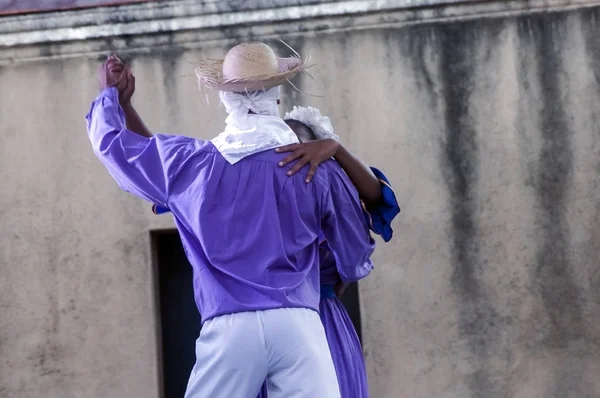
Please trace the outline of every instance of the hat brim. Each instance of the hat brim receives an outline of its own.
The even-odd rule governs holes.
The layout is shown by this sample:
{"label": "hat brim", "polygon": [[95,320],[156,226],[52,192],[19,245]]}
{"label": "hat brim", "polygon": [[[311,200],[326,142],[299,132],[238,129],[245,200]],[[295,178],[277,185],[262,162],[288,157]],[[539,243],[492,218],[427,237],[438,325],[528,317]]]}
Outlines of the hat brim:
{"label": "hat brim", "polygon": [[196,66],[195,71],[199,85],[215,90],[230,92],[245,92],[265,90],[284,84],[294,77],[297,73],[301,72],[309,67],[308,60],[304,61],[298,57],[290,57],[286,58],[278,58],[278,65],[279,73],[267,75],[257,76],[241,79],[223,79],[222,72],[223,60],[211,59],[207,59],[201,62]]}

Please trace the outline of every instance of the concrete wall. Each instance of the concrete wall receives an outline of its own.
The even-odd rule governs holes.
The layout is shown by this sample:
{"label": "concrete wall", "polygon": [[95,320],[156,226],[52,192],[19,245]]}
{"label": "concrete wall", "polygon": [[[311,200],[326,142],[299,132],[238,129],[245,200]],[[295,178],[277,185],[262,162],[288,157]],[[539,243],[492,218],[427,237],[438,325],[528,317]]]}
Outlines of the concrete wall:
{"label": "concrete wall", "polygon": [[15,14],[21,14],[37,12],[45,12],[55,10],[64,10],[111,5],[150,1],[154,0],[3,0],[0,3],[0,15]]}
{"label": "concrete wall", "polygon": [[497,4],[348,14],[288,23],[132,37],[0,48],[0,182],[0,268],[0,397],[157,397],[159,387],[153,271],[149,230],[173,227],[169,217],[153,217],[147,204],[120,191],[91,152],[83,118],[96,92],[97,54],[112,46],[132,57],[138,88],[134,102],[153,130],[211,138],[225,125],[214,94],[208,106],[196,89],[191,62],[202,56],[219,56],[234,42],[262,35],[284,54],[285,48],[274,40],[276,34],[317,63],[311,75],[297,79],[299,89],[323,98],[301,95],[287,87],[283,108],[299,103],[317,106],[330,116],[345,144],[366,161],[387,171],[403,207],[392,243],[380,245],[375,257],[377,268],[361,285],[363,336],[373,398],[416,397],[600,397],[600,265],[600,145],[599,126],[600,9],[581,2],[530,2],[516,12]]}

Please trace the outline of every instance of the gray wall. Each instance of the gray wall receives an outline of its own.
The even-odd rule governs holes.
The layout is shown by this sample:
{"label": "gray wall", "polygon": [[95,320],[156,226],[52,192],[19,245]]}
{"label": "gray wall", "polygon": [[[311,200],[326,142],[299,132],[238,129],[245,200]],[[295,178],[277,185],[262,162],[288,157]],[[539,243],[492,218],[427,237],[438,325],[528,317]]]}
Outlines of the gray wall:
{"label": "gray wall", "polygon": [[[488,13],[477,19],[439,18],[452,9],[432,9],[419,23],[393,22],[393,13],[305,21],[306,33],[297,25],[281,24],[287,42],[317,63],[309,77],[299,77],[296,86],[313,97],[286,88],[283,109],[297,103],[314,105],[330,116],[344,143],[364,160],[387,171],[404,211],[395,223],[395,240],[378,247],[375,272],[361,284],[363,335],[373,397],[600,397],[600,275],[598,263],[600,256],[600,143],[599,128],[600,8],[567,9],[550,12]],[[154,130],[210,138],[222,129],[224,116],[212,94],[208,106],[194,84],[192,63],[202,55],[221,56],[230,44],[267,31],[270,27],[231,28],[217,41],[188,40],[194,32],[127,40],[143,40],[151,51],[126,50],[123,40],[71,44],[70,59],[59,55],[66,44],[0,49],[0,110],[0,220],[0,317],[0,397],[157,397],[159,387],[154,282],[149,230],[173,227],[169,216],[153,217],[147,204],[120,191],[90,151],[83,118],[96,93],[97,52],[112,45],[132,57],[138,86],[135,103]],[[286,48],[268,39],[283,55]]]}

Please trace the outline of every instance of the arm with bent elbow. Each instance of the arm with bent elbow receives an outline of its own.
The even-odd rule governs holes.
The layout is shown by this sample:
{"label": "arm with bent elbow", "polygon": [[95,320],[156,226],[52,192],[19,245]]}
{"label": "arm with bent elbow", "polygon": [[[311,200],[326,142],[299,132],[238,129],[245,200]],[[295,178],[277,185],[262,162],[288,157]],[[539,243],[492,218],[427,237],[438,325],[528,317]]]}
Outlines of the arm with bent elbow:
{"label": "arm with bent elbow", "polygon": [[181,162],[182,151],[191,140],[185,137],[158,135],[148,138],[127,129],[124,112],[119,104],[119,93],[116,87],[110,87],[104,89],[92,104],[91,109],[86,117],[88,133],[94,152],[108,170],[117,183],[122,189],[151,202],[165,206],[168,198],[168,187]]}

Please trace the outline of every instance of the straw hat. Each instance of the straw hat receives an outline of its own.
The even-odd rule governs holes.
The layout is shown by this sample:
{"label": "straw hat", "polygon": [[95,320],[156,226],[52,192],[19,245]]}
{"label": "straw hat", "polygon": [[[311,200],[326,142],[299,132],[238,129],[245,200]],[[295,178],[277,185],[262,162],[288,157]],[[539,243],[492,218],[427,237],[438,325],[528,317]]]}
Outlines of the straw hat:
{"label": "straw hat", "polygon": [[283,58],[277,57],[274,51],[268,45],[259,42],[241,43],[230,49],[223,60],[207,59],[194,68],[199,83],[211,89],[230,92],[246,92],[264,90],[283,84],[300,72],[307,68],[307,61],[303,61],[298,54],[292,49],[294,53],[293,57]]}

